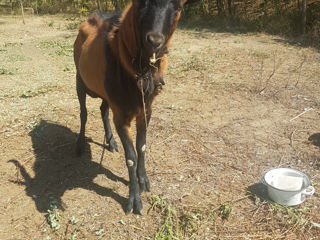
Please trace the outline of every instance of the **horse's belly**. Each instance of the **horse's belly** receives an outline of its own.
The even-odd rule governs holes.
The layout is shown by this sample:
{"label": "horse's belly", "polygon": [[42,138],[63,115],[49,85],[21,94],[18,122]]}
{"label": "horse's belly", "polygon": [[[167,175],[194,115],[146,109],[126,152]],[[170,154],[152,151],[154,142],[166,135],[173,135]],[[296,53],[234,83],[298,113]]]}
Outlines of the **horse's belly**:
{"label": "horse's belly", "polygon": [[95,93],[106,100],[108,100],[106,94],[104,85],[105,79],[105,72],[106,66],[105,53],[103,43],[99,38],[88,38],[83,44],[80,58],[79,63],[79,68],[80,74],[84,83],[89,90]]}

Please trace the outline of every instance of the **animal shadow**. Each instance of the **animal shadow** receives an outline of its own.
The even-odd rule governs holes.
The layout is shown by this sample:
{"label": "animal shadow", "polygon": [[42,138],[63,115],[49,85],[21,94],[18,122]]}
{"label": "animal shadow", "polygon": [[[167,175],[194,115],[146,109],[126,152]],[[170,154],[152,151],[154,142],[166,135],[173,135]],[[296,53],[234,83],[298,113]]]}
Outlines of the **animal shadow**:
{"label": "animal shadow", "polygon": [[316,134],[312,134],[308,139],[312,144],[316,146],[320,146],[320,133],[314,133]]}
{"label": "animal shadow", "polygon": [[249,198],[254,202],[256,201],[255,196],[259,197],[261,200],[272,201],[268,195],[267,186],[260,182],[249,186],[247,189],[247,190],[250,194],[249,193]]}
{"label": "animal shadow", "polygon": [[77,157],[74,150],[77,135],[68,128],[52,122],[43,120],[28,134],[31,137],[33,150],[36,158],[33,167],[35,177],[31,177],[24,166],[18,160],[12,160],[8,161],[15,164],[23,177],[23,181],[16,181],[17,184],[25,185],[26,194],[33,199],[39,212],[46,212],[50,205],[50,201],[55,200],[56,204],[60,209],[65,210],[63,205],[61,199],[65,191],[77,188],[81,188],[93,191],[102,196],[111,197],[121,205],[124,211],[127,199],[114,192],[111,188],[103,187],[93,182],[94,178],[99,174],[105,174],[110,180],[122,182],[123,184],[128,185],[128,182],[124,179],[115,175],[110,171],[94,161],[93,162],[89,143],[85,143],[85,150],[81,157]]}

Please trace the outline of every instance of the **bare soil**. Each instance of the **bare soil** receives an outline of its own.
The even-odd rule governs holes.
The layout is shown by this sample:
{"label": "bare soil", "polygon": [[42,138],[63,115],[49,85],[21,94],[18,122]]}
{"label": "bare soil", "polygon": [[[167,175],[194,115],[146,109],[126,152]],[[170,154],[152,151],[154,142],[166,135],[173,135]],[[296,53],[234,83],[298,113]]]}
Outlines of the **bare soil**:
{"label": "bare soil", "polygon": [[[165,78],[166,85],[154,104],[154,110],[148,133],[147,146],[147,170],[151,184],[152,193],[142,194],[145,216],[125,215],[124,210],[128,195],[128,176],[122,147],[118,137],[119,153],[104,152],[104,134],[99,108],[101,100],[88,98],[88,114],[86,151],[80,159],[74,155],[75,142],[79,129],[79,106],[75,89],[75,72],[72,55],[72,45],[77,33],[75,26],[79,20],[68,16],[41,16],[27,17],[25,26],[19,17],[1,15],[0,20],[0,197],[0,239],[162,239],[306,239],[320,239],[320,187],[320,54],[317,49],[300,46],[277,36],[254,33],[245,34],[219,33],[212,30],[188,30],[181,28],[176,31],[170,51],[168,68]],[[269,170],[276,167],[294,168],[307,173],[317,192],[299,206],[287,208],[273,203],[263,198],[264,189],[259,183],[261,176]],[[173,232],[162,233],[171,221],[173,225]],[[165,206],[160,208],[152,199],[159,197]],[[54,221],[48,220],[53,214],[47,210],[55,211]],[[51,224],[55,221],[60,225],[56,228]]]}

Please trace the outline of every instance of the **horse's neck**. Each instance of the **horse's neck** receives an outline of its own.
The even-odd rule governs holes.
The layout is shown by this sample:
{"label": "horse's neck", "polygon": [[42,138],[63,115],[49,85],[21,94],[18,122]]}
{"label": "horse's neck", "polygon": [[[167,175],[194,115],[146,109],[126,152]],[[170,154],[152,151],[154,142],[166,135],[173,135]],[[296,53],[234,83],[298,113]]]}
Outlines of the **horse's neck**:
{"label": "horse's neck", "polygon": [[115,53],[115,57],[118,57],[120,61],[124,68],[128,71],[130,75],[134,77],[137,74],[133,68],[132,64],[135,58],[136,58],[136,54],[138,49],[138,38],[134,18],[134,9],[132,3],[124,10],[120,20],[120,25],[118,31],[118,33],[114,35],[114,37],[111,41],[111,47]]}

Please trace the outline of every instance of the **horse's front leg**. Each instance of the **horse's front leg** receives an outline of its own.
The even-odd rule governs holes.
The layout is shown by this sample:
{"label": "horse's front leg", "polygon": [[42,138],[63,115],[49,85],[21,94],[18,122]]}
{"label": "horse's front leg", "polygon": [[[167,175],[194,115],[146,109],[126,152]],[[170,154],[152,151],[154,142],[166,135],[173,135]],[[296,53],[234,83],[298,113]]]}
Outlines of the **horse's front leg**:
{"label": "horse's front leg", "polygon": [[130,183],[129,186],[129,199],[127,208],[126,213],[127,214],[131,213],[133,210],[137,213],[142,215],[142,204],[140,196],[139,183],[138,185],[136,172],[137,170],[137,157],[134,148],[133,144],[131,131],[130,127],[130,123],[133,118],[129,116],[125,116],[122,114],[114,111],[114,121],[117,131],[122,143],[125,153],[126,164],[128,169]]}
{"label": "horse's front leg", "polygon": [[[141,193],[142,192],[145,191],[150,191],[150,184],[146,173],[145,166],[145,160],[146,142],[147,126],[149,123],[151,115],[151,109],[149,109],[146,114],[142,113],[136,117],[137,132],[136,139],[136,148],[138,156],[137,175]],[[146,123],[147,120],[147,125]]]}

